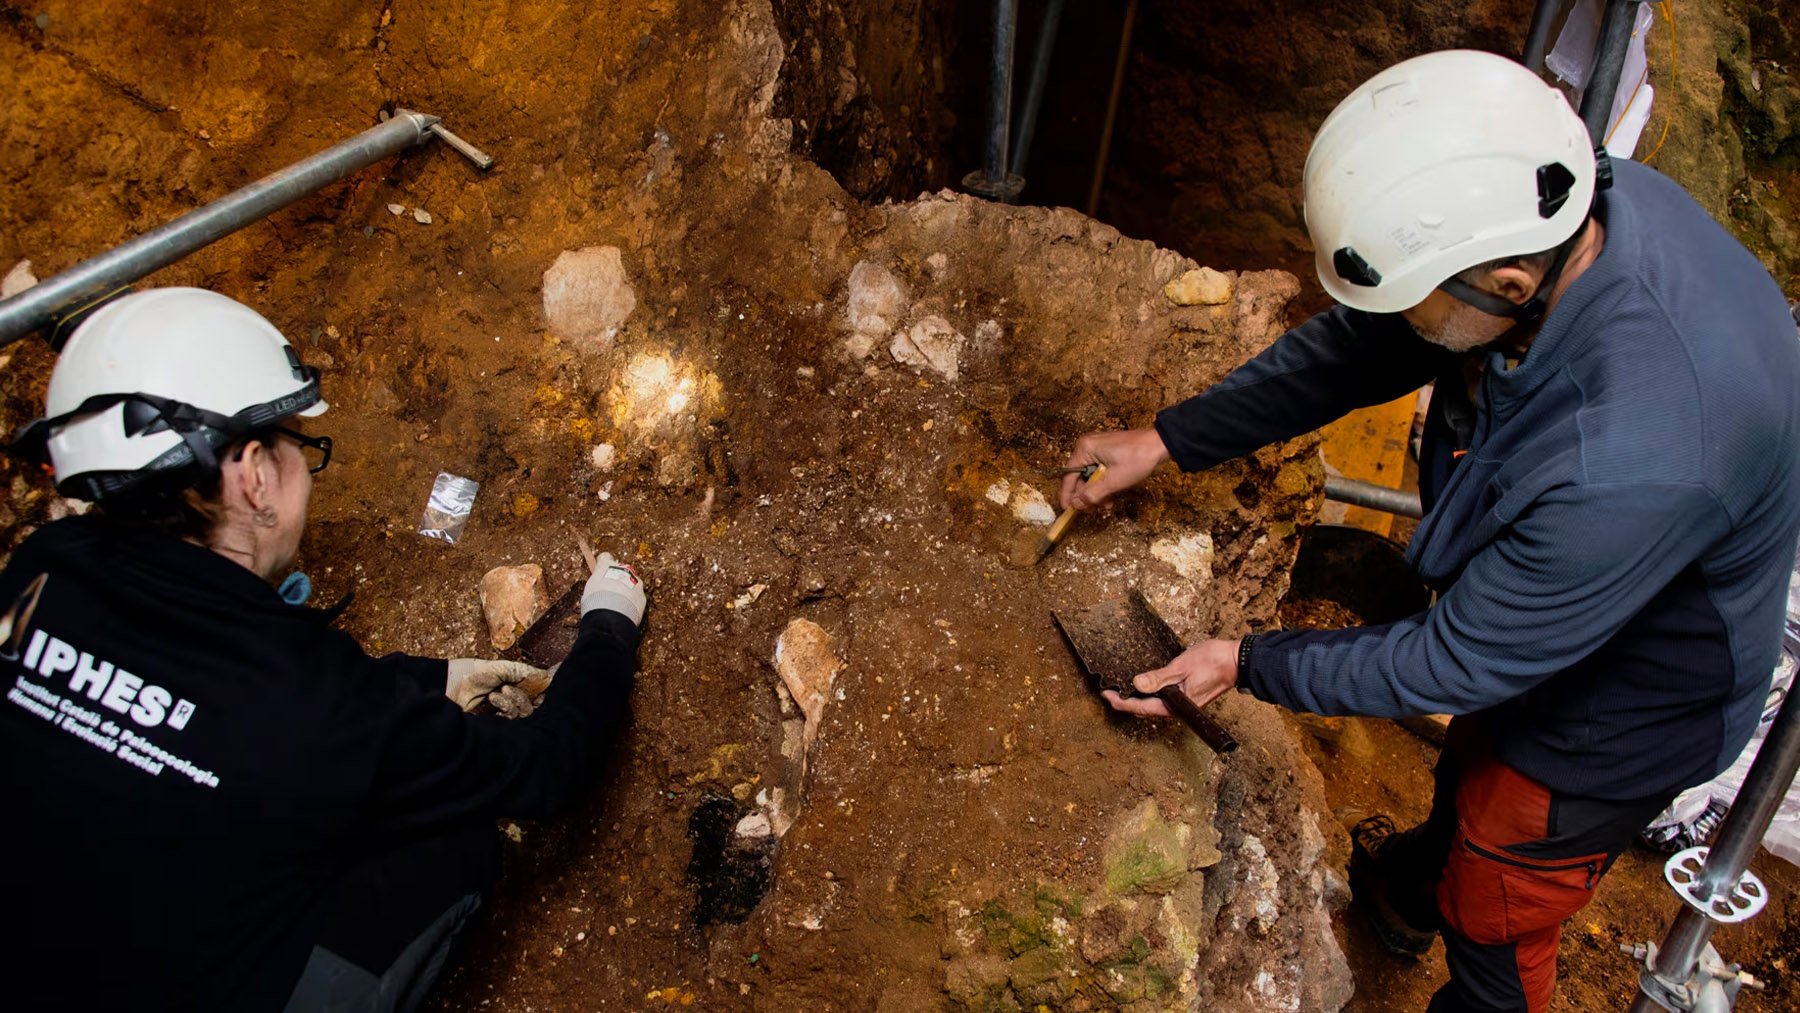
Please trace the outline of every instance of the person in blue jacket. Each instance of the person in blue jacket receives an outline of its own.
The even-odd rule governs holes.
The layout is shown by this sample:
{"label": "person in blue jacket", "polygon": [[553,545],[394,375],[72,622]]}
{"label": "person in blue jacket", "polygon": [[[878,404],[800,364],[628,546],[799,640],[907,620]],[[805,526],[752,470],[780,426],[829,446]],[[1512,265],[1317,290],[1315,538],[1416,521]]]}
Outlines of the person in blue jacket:
{"label": "person in blue jacket", "polygon": [[[1293,329],[1209,390],[1157,414],[1154,428],[1082,436],[1068,463],[1108,466],[1096,483],[1065,482],[1064,504],[1090,509],[1171,459],[1184,471],[1203,469],[1435,381],[1419,469],[1425,512],[1408,557],[1438,598],[1428,610],[1394,623],[1332,631],[1289,631],[1202,642],[1136,684],[1144,692],[1175,684],[1200,705],[1233,688],[1292,709],[1330,715],[1454,714],[1429,819],[1403,834],[1381,816],[1353,828],[1352,888],[1389,948],[1422,954],[1441,932],[1450,974],[1431,1011],[1545,1010],[1551,998],[1561,922],[1586,904],[1611,862],[1678,791],[1711,778],[1735,759],[1753,729],[1777,656],[1786,587],[1800,530],[1800,344],[1783,294],[1759,263],[1672,181],[1645,166],[1595,155],[1582,124],[1558,93],[1512,60],[1459,50],[1408,59],[1356,88],[1320,127],[1304,170],[1305,212],[1321,283],[1340,304]],[[1147,716],[1167,713],[1158,700],[1108,696],[1114,708]]]}

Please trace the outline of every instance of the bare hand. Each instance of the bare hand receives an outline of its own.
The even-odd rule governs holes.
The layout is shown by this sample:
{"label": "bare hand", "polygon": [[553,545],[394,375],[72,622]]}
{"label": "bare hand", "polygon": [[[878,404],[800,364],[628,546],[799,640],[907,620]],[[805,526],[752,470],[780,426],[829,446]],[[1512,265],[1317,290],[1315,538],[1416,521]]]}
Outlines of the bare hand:
{"label": "bare hand", "polygon": [[1064,475],[1060,502],[1065,509],[1071,507],[1084,511],[1093,509],[1114,494],[1139,484],[1170,456],[1160,436],[1153,428],[1086,434],[1079,439],[1066,463],[1071,468],[1095,464],[1105,464],[1106,472],[1085,483],[1074,473]]}
{"label": "bare hand", "polygon": [[[1214,640],[1201,641],[1182,653],[1166,667],[1143,673],[1135,678],[1134,687],[1139,693],[1154,694],[1165,686],[1175,685],[1197,705],[1203,707],[1236,685],[1239,640]],[[1126,698],[1108,689],[1102,695],[1110,706],[1121,712],[1150,717],[1169,717],[1167,705],[1153,696]]]}

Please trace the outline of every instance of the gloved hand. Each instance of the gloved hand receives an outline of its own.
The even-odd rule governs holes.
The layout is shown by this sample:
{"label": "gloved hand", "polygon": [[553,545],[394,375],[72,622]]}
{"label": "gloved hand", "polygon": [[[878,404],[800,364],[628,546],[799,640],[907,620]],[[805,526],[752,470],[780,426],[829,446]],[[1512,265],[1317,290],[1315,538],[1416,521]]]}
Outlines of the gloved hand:
{"label": "gloved hand", "polygon": [[602,553],[596,558],[592,574],[585,586],[580,603],[582,614],[598,609],[607,609],[626,616],[636,625],[641,625],[647,606],[647,598],[643,584],[632,567],[618,562],[610,553]]}
{"label": "gloved hand", "polygon": [[526,717],[534,710],[537,700],[551,681],[551,673],[521,662],[464,658],[448,660],[447,667],[446,695],[467,712],[472,712],[485,699],[497,712],[508,718]]}

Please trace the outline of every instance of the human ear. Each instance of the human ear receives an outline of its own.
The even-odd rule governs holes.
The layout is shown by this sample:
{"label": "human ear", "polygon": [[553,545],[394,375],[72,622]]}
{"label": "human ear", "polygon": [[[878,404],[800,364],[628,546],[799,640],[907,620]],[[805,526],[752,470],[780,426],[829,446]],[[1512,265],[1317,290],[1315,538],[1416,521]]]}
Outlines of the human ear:
{"label": "human ear", "polygon": [[1515,304],[1524,304],[1536,294],[1541,275],[1535,274],[1522,265],[1514,264],[1493,270],[1488,276],[1489,283],[1487,287],[1495,294]]}
{"label": "human ear", "polygon": [[278,462],[270,447],[259,441],[253,440],[246,443],[237,457],[235,481],[238,490],[253,513],[263,511],[271,505],[278,482]]}

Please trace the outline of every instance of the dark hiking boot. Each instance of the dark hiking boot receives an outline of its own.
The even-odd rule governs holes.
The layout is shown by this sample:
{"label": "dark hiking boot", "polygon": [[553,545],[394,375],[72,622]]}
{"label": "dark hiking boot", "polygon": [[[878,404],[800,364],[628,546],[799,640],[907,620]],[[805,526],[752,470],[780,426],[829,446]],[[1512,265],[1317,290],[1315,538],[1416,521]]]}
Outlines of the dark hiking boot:
{"label": "dark hiking boot", "polygon": [[1401,834],[1387,815],[1375,815],[1356,823],[1350,831],[1353,847],[1348,871],[1354,903],[1363,910],[1381,944],[1393,954],[1416,958],[1428,952],[1441,924],[1433,895],[1415,884],[1420,871],[1413,855],[1413,831]]}

